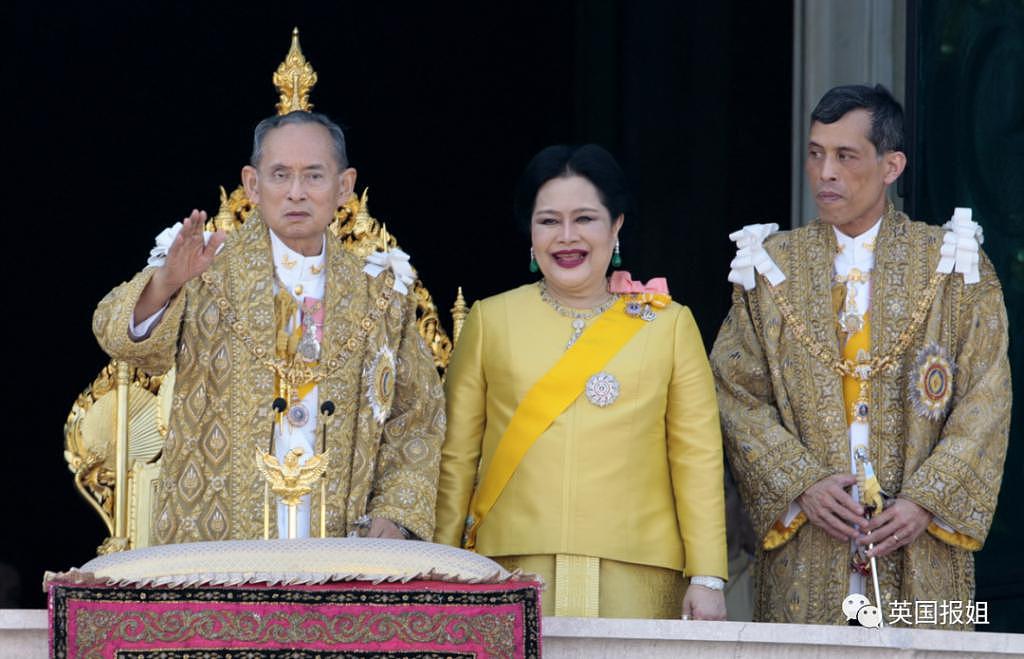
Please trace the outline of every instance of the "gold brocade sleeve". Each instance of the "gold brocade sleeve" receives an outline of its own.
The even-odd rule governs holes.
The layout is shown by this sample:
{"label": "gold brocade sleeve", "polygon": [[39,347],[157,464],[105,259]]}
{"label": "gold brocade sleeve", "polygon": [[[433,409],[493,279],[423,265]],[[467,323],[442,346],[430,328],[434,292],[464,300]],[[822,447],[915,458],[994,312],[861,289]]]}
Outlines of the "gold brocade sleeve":
{"label": "gold brocade sleeve", "polygon": [[[786,404],[776,393],[775,378],[766,358],[761,333],[752,319],[751,304],[757,304],[756,289],[750,296],[737,285],[734,289],[732,307],[721,328],[710,355],[711,366],[715,376],[726,452],[758,537],[764,542],[780,517],[791,503],[812,484],[830,475],[830,471],[816,460],[793,433],[784,424],[778,406]],[[768,285],[759,280],[758,287]]]}
{"label": "gold brocade sleeve", "polygon": [[453,353],[447,372],[445,386],[448,424],[445,442],[442,448],[442,457],[437,499],[437,521],[434,538],[435,542],[461,547],[466,518],[476,479],[485,425],[487,385],[483,370],[482,359],[483,327],[481,306],[479,302],[474,304],[463,326],[459,341]]}
{"label": "gold brocade sleeve", "polygon": [[102,349],[112,358],[129,362],[134,366],[154,375],[164,373],[174,365],[182,316],[185,309],[187,292],[185,287],[172,299],[163,316],[152,329],[149,337],[136,341],[129,335],[129,323],[138,300],[156,269],[147,267],[130,280],[115,288],[100,301],[93,315],[93,331]]}
{"label": "gold brocade sleeve", "polygon": [[724,508],[722,440],[713,379],[704,350],[704,344],[690,309],[683,307],[676,319],[674,357],[672,376],[669,386],[666,425],[668,455],[677,517],[682,534],[685,557],[684,570],[687,575],[715,576],[728,580],[728,566]]}
{"label": "gold brocade sleeve", "polygon": [[409,301],[401,341],[396,353],[395,393],[389,416],[383,427],[380,450],[374,482],[374,493],[368,507],[368,515],[392,520],[416,534],[419,538],[429,540],[433,535],[440,450],[445,431],[445,419],[443,391],[431,354],[417,328],[414,302]]}
{"label": "gold brocade sleeve", "polygon": [[954,386],[949,415],[945,420],[939,440],[921,466],[905,480],[899,496],[910,499],[936,515],[957,532],[949,533],[934,525],[929,529],[936,538],[959,547],[972,550],[980,549],[988,533],[996,505],[1008,440],[1011,405],[1011,386],[1008,356],[1008,324],[1001,289],[987,258],[982,258],[982,281],[965,287],[958,332],[959,344],[953,379]]}

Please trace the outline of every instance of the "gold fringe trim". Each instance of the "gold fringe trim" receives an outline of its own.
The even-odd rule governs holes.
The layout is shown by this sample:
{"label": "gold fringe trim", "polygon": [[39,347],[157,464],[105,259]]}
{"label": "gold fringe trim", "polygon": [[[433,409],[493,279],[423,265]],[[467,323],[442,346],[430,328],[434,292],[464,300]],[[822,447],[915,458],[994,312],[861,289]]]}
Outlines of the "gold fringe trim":
{"label": "gold fringe trim", "polygon": [[946,530],[939,526],[935,522],[931,522],[926,530],[940,540],[953,546],[970,551],[977,551],[982,547],[982,543],[974,538],[955,531],[951,532]]}
{"label": "gold fringe trim", "polygon": [[764,539],[762,545],[764,550],[768,551],[773,550],[781,546],[790,540],[796,533],[808,520],[805,514],[801,511],[788,526],[783,526],[781,521],[776,521],[773,527],[769,530]]}

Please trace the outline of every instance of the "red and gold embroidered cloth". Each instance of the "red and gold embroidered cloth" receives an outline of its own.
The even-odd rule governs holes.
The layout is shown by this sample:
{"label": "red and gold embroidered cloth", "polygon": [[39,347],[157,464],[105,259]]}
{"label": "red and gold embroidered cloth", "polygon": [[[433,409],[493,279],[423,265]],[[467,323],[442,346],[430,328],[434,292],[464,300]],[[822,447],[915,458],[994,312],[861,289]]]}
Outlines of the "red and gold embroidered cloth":
{"label": "red and gold embroidered cloth", "polygon": [[336,582],[318,585],[274,586],[259,584],[181,588],[153,587],[113,587],[99,582],[55,579],[48,583],[52,657],[139,659],[286,657],[290,659],[352,657],[363,659],[381,657],[425,658],[444,657],[540,657],[540,610],[539,583],[512,581],[494,584],[466,584],[419,580],[402,583]]}

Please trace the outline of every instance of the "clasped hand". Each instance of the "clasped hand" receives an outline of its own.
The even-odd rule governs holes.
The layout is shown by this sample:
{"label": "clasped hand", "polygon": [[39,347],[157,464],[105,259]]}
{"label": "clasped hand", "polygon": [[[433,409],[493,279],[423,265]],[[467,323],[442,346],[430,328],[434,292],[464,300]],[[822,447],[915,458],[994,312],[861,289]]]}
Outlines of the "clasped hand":
{"label": "clasped hand", "polygon": [[856,477],[851,474],[835,474],[821,480],[809,487],[796,500],[810,522],[838,541],[856,541],[863,546],[874,543],[874,547],[867,552],[868,556],[884,556],[914,541],[927,527],[932,517],[930,512],[907,499],[897,499],[869,520],[865,515],[865,509],[845,490],[856,483]]}

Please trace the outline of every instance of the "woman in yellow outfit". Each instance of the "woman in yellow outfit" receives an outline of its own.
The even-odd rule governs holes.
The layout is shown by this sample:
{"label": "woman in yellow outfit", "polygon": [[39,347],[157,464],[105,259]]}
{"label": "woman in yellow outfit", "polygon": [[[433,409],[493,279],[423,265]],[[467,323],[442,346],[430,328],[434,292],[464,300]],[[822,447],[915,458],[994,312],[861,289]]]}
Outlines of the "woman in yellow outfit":
{"label": "woman in yellow outfit", "polygon": [[664,279],[635,283],[623,271],[606,278],[609,262],[618,266],[618,237],[628,201],[624,175],[610,154],[596,144],[579,147],[553,146],[541,151],[527,166],[516,194],[516,215],[531,229],[531,270],[543,274],[542,280],[478,302],[470,311],[447,373],[448,431],[443,449],[437,508],[436,541],[471,548],[509,567],[539,574],[547,584],[543,600],[544,615],[725,619],[723,580],[727,577],[722,449],[714,385],[700,335],[689,309],[671,301]]}

